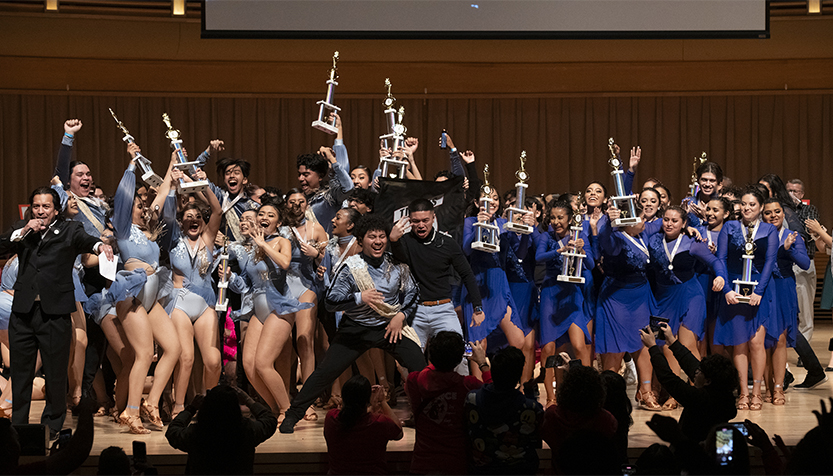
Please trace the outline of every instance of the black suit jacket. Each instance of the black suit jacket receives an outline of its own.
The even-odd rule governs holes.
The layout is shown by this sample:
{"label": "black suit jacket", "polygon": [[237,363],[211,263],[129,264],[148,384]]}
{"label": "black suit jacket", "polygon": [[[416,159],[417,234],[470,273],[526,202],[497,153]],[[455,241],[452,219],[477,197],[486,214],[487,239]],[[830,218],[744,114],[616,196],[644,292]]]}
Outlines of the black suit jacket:
{"label": "black suit jacket", "polygon": [[69,314],[75,310],[74,286],[72,276],[72,268],[77,255],[83,253],[94,253],[93,246],[101,240],[86,233],[81,222],[66,221],[59,217],[57,222],[48,230],[42,240],[39,232],[31,232],[23,239],[17,242],[10,241],[14,231],[25,226],[26,221],[20,221],[0,237],[0,253],[13,252],[19,256],[19,270],[17,280],[14,286],[15,292],[12,309],[16,313],[28,313],[34,305],[35,299],[39,294],[43,312],[47,314]]}

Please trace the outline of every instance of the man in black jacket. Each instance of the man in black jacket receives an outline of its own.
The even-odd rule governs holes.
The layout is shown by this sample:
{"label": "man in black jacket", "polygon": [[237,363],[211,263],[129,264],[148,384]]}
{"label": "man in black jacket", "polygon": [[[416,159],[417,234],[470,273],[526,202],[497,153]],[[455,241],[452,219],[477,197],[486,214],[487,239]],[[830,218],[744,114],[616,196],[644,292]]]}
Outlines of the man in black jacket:
{"label": "man in black jacket", "polygon": [[678,341],[667,324],[663,323],[660,327],[662,334],[682,369],[693,383],[693,386],[684,381],[671,370],[661,348],[656,345],[656,338],[653,333],[640,330],[642,341],[649,351],[653,368],[661,384],[676,401],[684,407],[679,420],[680,428],[683,434],[693,441],[699,442],[705,440],[711,428],[720,423],[726,423],[737,415],[733,391],[739,386],[738,373],[730,359],[718,354],[709,355],[699,362],[685,346]]}
{"label": "man in black jacket", "polygon": [[98,238],[87,235],[81,223],[59,219],[60,199],[57,192],[47,187],[39,187],[31,193],[29,202],[32,219],[27,222],[21,221],[0,237],[0,253],[12,252],[17,254],[20,262],[9,327],[10,357],[12,370],[13,424],[28,424],[32,387],[38,350],[40,351],[46,383],[46,404],[41,419],[42,424],[49,426],[51,435],[56,435],[61,430],[66,414],[65,396],[67,387],[67,372],[72,329],[70,315],[75,309],[74,287],[72,277],[72,268],[77,255],[83,253],[104,253],[109,260],[113,257],[112,249]]}

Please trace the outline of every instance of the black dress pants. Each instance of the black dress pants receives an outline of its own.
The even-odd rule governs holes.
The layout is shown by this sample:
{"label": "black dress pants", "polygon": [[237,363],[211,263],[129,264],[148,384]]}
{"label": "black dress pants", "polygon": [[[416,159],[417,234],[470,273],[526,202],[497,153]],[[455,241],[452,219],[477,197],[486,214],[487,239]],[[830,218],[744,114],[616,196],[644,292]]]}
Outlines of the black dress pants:
{"label": "black dress pants", "polygon": [[298,420],[302,419],[307,409],[323,391],[336,380],[360,356],[370,348],[380,348],[391,354],[405,367],[411,372],[422,370],[426,365],[425,359],[421,349],[414,341],[404,337],[398,342],[392,345],[385,337],[385,325],[370,327],[361,325],[348,318],[344,317],[322,361],[307,380],[287,411],[287,416],[293,416]]}
{"label": "black dress pants", "polygon": [[61,430],[66,416],[66,400],[69,358],[72,326],[69,314],[59,315],[46,314],[42,312],[40,302],[36,301],[30,311],[24,314],[12,312],[9,326],[10,356],[13,402],[12,424],[28,424],[31,404],[32,386],[36,368],[37,354],[39,350],[42,358],[42,367],[46,382],[46,403],[40,422],[56,432]]}

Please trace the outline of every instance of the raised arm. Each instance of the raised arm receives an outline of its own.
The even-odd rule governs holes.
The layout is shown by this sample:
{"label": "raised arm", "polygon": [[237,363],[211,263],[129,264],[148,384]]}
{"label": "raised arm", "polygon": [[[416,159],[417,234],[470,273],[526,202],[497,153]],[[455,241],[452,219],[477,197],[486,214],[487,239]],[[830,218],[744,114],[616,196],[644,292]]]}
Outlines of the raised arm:
{"label": "raised arm", "polygon": [[462,158],[459,152],[455,146],[450,135],[446,131],[447,147],[449,151],[450,169],[451,173],[457,176],[466,176],[466,172],[463,163]]}
{"label": "raised arm", "polygon": [[803,238],[799,235],[793,235],[795,240],[787,250],[788,253],[793,262],[803,270],[810,269],[811,261],[807,252]]}
{"label": "raised arm", "polygon": [[349,161],[346,157],[346,149],[342,144],[341,146],[335,145],[334,149],[342,150],[339,154],[343,153],[346,164],[346,169],[339,164],[336,153],[332,150],[326,147],[321,147],[318,152],[327,159],[330,163],[333,173],[329,186],[330,192],[336,203],[340,203],[349,196],[349,192],[353,190],[354,185],[349,175]]}
{"label": "raised arm", "polygon": [[114,234],[117,239],[126,239],[130,236],[130,232],[132,224],[132,214],[134,206],[135,187],[136,183],[135,172],[135,163],[131,161],[124,173],[114,196],[114,200],[113,215],[111,219],[114,229]]}
{"label": "raised arm", "polygon": [[69,185],[70,171],[69,166],[72,154],[72,148],[75,136],[82,126],[81,120],[75,119],[69,119],[64,124],[64,134],[62,138],[62,143],[58,153],[54,175],[58,176],[62,183]]}
{"label": "raised arm", "polygon": [[[173,165],[176,160],[176,153],[174,152],[171,157],[171,160],[168,165],[165,176],[162,183],[152,204],[151,205],[151,209],[155,211],[155,213],[162,213],[162,209],[166,202],[167,197],[172,188],[172,181]],[[174,213],[176,213],[176,207],[174,207]],[[131,154],[135,159],[135,156],[132,152]]]}

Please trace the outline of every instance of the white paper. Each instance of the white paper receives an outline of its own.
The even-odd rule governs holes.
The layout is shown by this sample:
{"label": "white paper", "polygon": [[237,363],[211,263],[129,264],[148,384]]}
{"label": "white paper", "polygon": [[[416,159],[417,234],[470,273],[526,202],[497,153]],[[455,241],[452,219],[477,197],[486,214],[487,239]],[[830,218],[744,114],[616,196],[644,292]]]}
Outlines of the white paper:
{"label": "white paper", "polygon": [[115,255],[112,260],[108,260],[105,254],[101,253],[99,256],[99,272],[103,278],[114,281],[116,276],[117,264]]}

